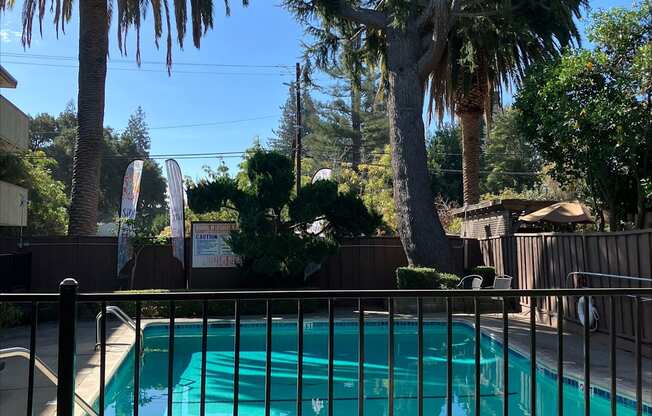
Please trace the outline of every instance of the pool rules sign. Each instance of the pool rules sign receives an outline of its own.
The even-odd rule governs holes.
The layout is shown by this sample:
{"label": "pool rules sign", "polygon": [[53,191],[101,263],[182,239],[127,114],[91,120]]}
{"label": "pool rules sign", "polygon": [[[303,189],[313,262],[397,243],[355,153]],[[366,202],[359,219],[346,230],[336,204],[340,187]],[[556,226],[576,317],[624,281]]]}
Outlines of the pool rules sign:
{"label": "pool rules sign", "polygon": [[192,268],[232,268],[236,267],[240,258],[233,253],[228,243],[230,232],[238,228],[234,222],[192,222]]}

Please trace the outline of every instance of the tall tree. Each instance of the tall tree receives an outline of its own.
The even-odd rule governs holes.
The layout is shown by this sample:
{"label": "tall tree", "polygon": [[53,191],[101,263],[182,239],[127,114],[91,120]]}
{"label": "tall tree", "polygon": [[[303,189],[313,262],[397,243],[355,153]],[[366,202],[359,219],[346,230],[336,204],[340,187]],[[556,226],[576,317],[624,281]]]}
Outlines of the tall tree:
{"label": "tall tree", "polygon": [[428,165],[431,176],[433,193],[448,201],[453,201],[460,204],[463,198],[462,185],[462,179],[459,172],[462,166],[462,161],[460,157],[461,148],[460,141],[461,132],[459,126],[449,125],[442,125],[428,140],[427,146],[428,156]]}
{"label": "tall tree", "polygon": [[376,97],[378,83],[376,74],[364,72],[361,76],[356,94],[357,98],[353,101],[352,81],[344,76],[336,85],[323,90],[328,96],[328,100],[316,102],[316,117],[311,118],[309,128],[311,133],[303,140],[308,153],[308,166],[312,165],[316,169],[324,167],[337,168],[344,165],[351,166],[354,170],[358,170],[360,165],[372,161],[376,154],[384,152],[389,140],[389,129],[387,115],[384,103]]}
{"label": "tall tree", "polygon": [[49,145],[57,133],[58,125],[57,120],[52,115],[45,113],[40,113],[33,117],[29,116],[29,131],[30,143],[29,148],[33,151],[44,148]]}
{"label": "tall tree", "polygon": [[530,137],[518,125],[518,110],[510,107],[494,117],[494,121],[491,131],[491,138],[486,146],[482,160],[483,169],[487,171],[486,178],[480,182],[483,192],[498,194],[505,189],[508,188],[518,193],[534,188],[539,182],[538,172],[542,169],[542,162]]}
{"label": "tall tree", "polygon": [[[68,218],[66,210],[68,199],[64,191],[64,184],[53,178],[52,171],[57,164],[55,160],[49,157],[41,150],[27,151],[20,154],[11,153],[0,150],[0,180],[7,181],[28,188],[27,215],[27,226],[25,230],[28,235],[61,235],[65,233]],[[2,231],[7,234],[18,234],[18,230],[14,230],[10,228]]]}
{"label": "tall tree", "polygon": [[[316,35],[321,46],[322,55],[332,54],[341,43],[338,34],[341,28],[355,23],[362,32],[364,55],[369,62],[383,69],[388,107],[393,170],[394,195],[399,222],[398,230],[410,265],[437,265],[442,269],[450,266],[450,248],[442,227],[433,209],[434,201],[428,173],[423,115],[425,93],[429,93],[430,104],[452,103],[450,91],[451,78],[457,86],[460,81],[450,73],[437,70],[452,56],[448,49],[457,50],[449,41],[454,40],[460,19],[485,18],[489,21],[516,19],[526,28],[530,25],[540,30],[530,30],[531,36],[523,36],[534,45],[526,45],[518,37],[504,49],[523,47],[527,49],[552,42],[555,35],[555,25],[570,27],[577,1],[551,0],[544,4],[521,0],[508,2],[491,1],[466,2],[443,0],[352,0],[284,0],[284,4],[308,27],[311,34]],[[520,67],[522,60],[513,65],[504,66],[510,58],[499,57],[501,64],[497,69]],[[495,79],[506,76],[510,72],[506,70],[497,73]],[[516,51],[509,51],[511,58],[521,53]]]}
{"label": "tall tree", "polygon": [[[78,138],[75,145],[71,203],[69,213],[70,218],[68,231],[70,235],[93,235],[96,231],[98,208],[106,81],[109,29],[113,7],[112,0],[84,0],[79,2],[79,37],[78,114]],[[172,0],[173,11],[171,12],[168,0],[117,0],[118,44],[120,50],[126,53],[126,35],[132,25],[136,31],[136,61],[140,64],[140,27],[148,6],[151,5],[154,25],[155,40],[157,47],[163,32],[164,17],[167,28],[166,46],[167,50],[166,62],[169,71],[172,64],[172,48],[171,17],[175,19],[178,44],[183,47],[187,20],[191,18],[193,43],[199,49],[201,37],[213,24],[213,0],[191,0],[191,10],[188,16],[186,0]],[[34,16],[38,15],[40,29],[46,12],[46,0],[23,0],[23,28],[22,41],[24,46],[29,46],[31,42]],[[65,23],[71,19],[73,11],[73,0],[61,0],[52,3],[50,9],[54,16],[53,21],[57,31],[65,32]],[[13,7],[16,0],[0,0],[0,11]],[[229,1],[225,0],[226,13],[230,14]],[[247,5],[249,0],[242,0],[243,5]]]}
{"label": "tall tree", "polygon": [[[166,212],[166,185],[160,166],[152,160],[148,159],[149,153],[146,149],[149,136],[144,112],[138,109],[129,117],[128,126],[119,136],[109,127],[103,128],[102,149],[103,165],[100,176],[100,189],[98,205],[98,221],[111,222],[118,214],[122,192],[122,181],[125,169],[132,160],[138,158],[146,159],[144,164],[138,210],[147,223],[153,221],[155,216]],[[74,144],[77,138],[77,123],[75,107],[69,104],[59,116],[55,117],[48,114],[40,114],[32,119],[36,121],[30,128],[30,139],[33,145],[40,142],[39,149],[56,162],[48,165],[54,179],[61,182],[64,186],[65,195],[69,196],[71,192],[73,165]]]}
{"label": "tall tree", "polygon": [[136,110],[131,114],[127,123],[127,126],[121,135],[124,140],[128,140],[134,144],[138,153],[144,155],[148,155],[150,150],[151,140],[145,114],[141,106],[138,106]]}
{"label": "tall tree", "polygon": [[327,62],[322,62],[320,66],[328,69],[328,74],[348,84],[343,90],[349,94],[350,131],[350,142],[348,151],[352,168],[357,171],[362,158],[362,109],[363,79],[365,71],[374,73],[365,67],[361,47],[361,31],[355,23],[338,28],[342,32],[337,34],[342,41],[338,56],[330,67]]}
{"label": "tall tree", "polygon": [[604,209],[609,211],[610,230],[614,231],[623,228],[628,221],[635,218],[635,226],[644,227],[646,214],[652,207],[652,202],[647,195],[646,186],[652,179],[652,87],[650,79],[652,72],[652,26],[648,2],[637,5],[631,10],[619,8],[596,14],[588,36],[596,46],[594,50],[568,51],[561,59],[538,66],[529,73],[516,98],[515,106],[519,111],[518,124],[531,139],[544,160],[553,165],[551,176],[563,184],[579,180],[585,183],[598,214]]}
{"label": "tall tree", "polygon": [[[282,113],[278,128],[273,130],[274,136],[269,138],[267,142],[267,147],[290,158],[294,158],[294,143],[296,136],[296,114],[297,110],[296,101],[296,86],[291,83],[288,93],[288,97],[285,102],[281,107]],[[304,83],[301,90],[302,112],[302,131],[304,139],[312,133],[311,127],[316,116],[315,104],[307,87]]]}
{"label": "tall tree", "polygon": [[429,110],[438,114],[440,122],[447,111],[459,118],[462,129],[462,137],[464,202],[469,205],[479,202],[480,184],[481,137],[484,124],[490,127],[493,108],[496,101],[500,102],[501,90],[521,81],[525,69],[534,62],[559,55],[561,50],[579,40],[579,34],[573,19],[578,16],[584,0],[553,0],[534,3],[526,1],[502,2],[483,1],[463,3],[453,25],[451,25],[444,51],[434,65],[431,77]]}

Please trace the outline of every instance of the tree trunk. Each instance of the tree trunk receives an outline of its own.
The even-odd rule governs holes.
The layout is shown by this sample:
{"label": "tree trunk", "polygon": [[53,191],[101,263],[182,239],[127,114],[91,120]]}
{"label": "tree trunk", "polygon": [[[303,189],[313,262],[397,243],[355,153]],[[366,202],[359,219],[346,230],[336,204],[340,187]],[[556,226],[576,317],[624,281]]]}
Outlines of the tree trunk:
{"label": "tree trunk", "polygon": [[473,111],[475,112],[468,112],[458,113],[461,123],[462,129],[463,169],[463,192],[464,204],[477,204],[480,200],[479,180],[480,164],[481,142],[480,138],[482,127],[482,113]]}
{"label": "tree trunk", "polygon": [[361,118],[360,114],[361,108],[361,101],[359,85],[360,85],[359,80],[352,80],[351,85],[351,120],[353,133],[352,142],[352,158],[351,160],[353,168],[356,172],[361,161],[362,145]]}
{"label": "tree trunk", "polygon": [[420,44],[418,34],[410,28],[404,30],[389,28],[387,32],[387,58],[389,85],[388,96],[389,133],[392,156],[394,196],[398,220],[398,230],[410,266],[433,266],[442,271],[449,271],[453,269],[450,253],[449,243],[435,210],[434,201],[427,165],[423,116],[423,101],[426,84],[420,79],[417,68]]}
{"label": "tree trunk", "polygon": [[69,235],[92,235],[96,233],[101,161],[101,147],[103,135],[103,125],[108,46],[108,23],[107,0],[84,0],[79,3],[80,23],[78,93],[78,135],[74,154],[71,202],[69,213]]}

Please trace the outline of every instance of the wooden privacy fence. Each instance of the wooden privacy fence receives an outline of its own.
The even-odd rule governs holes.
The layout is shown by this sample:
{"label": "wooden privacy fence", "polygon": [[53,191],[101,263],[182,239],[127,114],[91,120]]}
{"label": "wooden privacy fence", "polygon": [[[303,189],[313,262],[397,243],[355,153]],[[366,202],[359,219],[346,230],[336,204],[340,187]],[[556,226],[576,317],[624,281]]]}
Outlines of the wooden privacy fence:
{"label": "wooden privacy fence", "polygon": [[[117,239],[113,237],[30,237],[27,244],[20,248],[16,238],[0,238],[0,253],[14,252],[29,253],[31,258],[30,290],[37,292],[57,292],[59,283],[65,277],[72,276],[78,280],[80,292],[111,291],[120,288],[116,275],[116,251]],[[345,240],[337,254],[328,258],[315,278],[320,289],[395,289],[395,268],[406,265],[407,261],[399,237],[374,237],[369,238]],[[173,258],[171,245],[145,247],[139,258],[135,282],[135,289],[185,289],[189,271],[182,268],[180,262]],[[210,271],[202,283],[201,289],[231,289],[233,285],[225,286],[221,283],[225,274],[233,274],[233,269],[204,269]],[[461,272],[464,266],[464,244],[460,238],[451,235],[450,239],[453,252],[452,267]],[[482,264],[477,240],[467,240],[467,260],[469,267]],[[186,238],[185,264],[190,266],[191,240]],[[0,279],[4,279],[3,274],[7,271],[0,270]],[[192,283],[197,280],[193,274]],[[123,288],[127,281],[122,281]]]}
{"label": "wooden privacy fence", "polygon": [[[522,234],[484,239],[479,242],[484,263],[495,267],[498,274],[506,274],[514,277],[518,288],[527,289],[575,287],[579,283],[577,279],[566,279],[570,272],[586,272],[652,278],[652,230],[606,233],[556,233]],[[634,338],[634,300],[630,298],[616,298],[615,302],[616,316],[616,329],[619,336],[630,339]],[[588,279],[588,284],[592,287],[651,287],[652,283],[604,277]],[[556,298],[539,299],[537,307],[538,316],[551,325],[556,317]],[[652,343],[652,320],[644,317],[652,317],[652,301],[641,302],[643,322],[643,339],[645,343]],[[608,331],[608,299],[596,298],[593,301],[600,315],[599,330]],[[564,314],[565,318],[578,322],[577,309],[577,298],[564,299]],[[521,298],[521,305],[530,308],[530,298]]]}
{"label": "wooden privacy fence", "polygon": [[[347,240],[341,247],[337,255],[330,257],[323,265],[319,274],[320,288],[334,290],[357,290],[392,289],[396,288],[395,279],[395,268],[406,266],[407,260],[399,237],[374,237]],[[466,265],[465,261],[465,240],[458,237],[448,235],[451,248],[451,260],[450,265],[454,271],[461,274],[466,269],[483,264],[479,248],[478,241],[474,239],[466,239]]]}
{"label": "wooden privacy fence", "polygon": [[[30,237],[22,248],[18,246],[18,241],[14,239],[0,238],[0,253],[12,252],[31,253],[30,290],[36,292],[56,292],[60,281],[67,277],[73,277],[78,281],[81,292],[110,291],[118,289],[119,282],[116,278],[117,248],[117,239],[113,237]],[[171,246],[147,246],[139,256],[135,288],[140,289],[151,288],[170,289],[185,288],[185,275],[180,263],[172,257]]]}

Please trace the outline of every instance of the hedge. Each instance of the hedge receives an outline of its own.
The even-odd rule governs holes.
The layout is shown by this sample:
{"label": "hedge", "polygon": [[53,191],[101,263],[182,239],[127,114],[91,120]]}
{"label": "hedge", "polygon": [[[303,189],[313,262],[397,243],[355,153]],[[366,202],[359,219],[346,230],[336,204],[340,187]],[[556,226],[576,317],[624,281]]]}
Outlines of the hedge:
{"label": "hedge", "polygon": [[460,280],[459,276],[449,273],[439,273],[435,268],[415,267],[401,267],[396,269],[396,283],[398,289],[429,289],[454,288]]}

